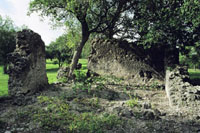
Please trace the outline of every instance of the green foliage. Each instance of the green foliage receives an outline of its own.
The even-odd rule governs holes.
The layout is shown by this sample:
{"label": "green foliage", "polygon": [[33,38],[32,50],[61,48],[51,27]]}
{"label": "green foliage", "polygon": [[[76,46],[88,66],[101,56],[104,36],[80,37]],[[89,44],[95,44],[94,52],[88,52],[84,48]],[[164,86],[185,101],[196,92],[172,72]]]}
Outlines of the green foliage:
{"label": "green foliage", "polygon": [[127,105],[132,108],[138,106],[138,98],[134,98],[129,100],[126,102]]}
{"label": "green foliage", "polygon": [[89,113],[84,113],[77,117],[76,117],[70,126],[70,130],[74,132],[80,132],[97,133],[101,133],[105,132],[106,129],[111,129],[116,126],[120,124],[122,122],[114,115],[105,114],[101,115],[97,115]]}
{"label": "green foliage", "polygon": [[189,0],[181,0],[163,1],[155,0],[151,1],[145,0],[135,3],[135,4],[132,8],[132,13],[134,13],[133,21],[132,22],[132,26],[135,30],[139,36],[138,41],[138,43],[143,45],[146,47],[151,47],[154,45],[161,46],[174,47],[178,47],[181,52],[185,52],[185,46],[190,45],[195,45],[195,43],[199,41],[199,37],[200,33],[198,29],[200,25],[200,21],[197,21],[200,16],[200,1],[196,0],[193,1]]}
{"label": "green foliage", "polygon": [[189,46],[187,47],[186,48],[187,52],[184,53],[186,54],[181,54],[180,57],[180,62],[182,65],[186,65],[190,67],[188,68],[195,68],[193,69],[199,68],[200,64],[200,60],[199,53],[200,55],[199,50],[200,50],[199,47]]}
{"label": "green foliage", "polygon": [[82,30],[82,33],[89,31],[89,35],[91,33],[105,33],[113,35],[118,31],[118,25],[121,25],[120,24],[116,22],[122,18],[126,18],[122,14],[129,9],[131,1],[131,0],[124,1],[112,0],[114,1],[100,0],[86,0],[82,1],[78,0],[67,0],[63,1],[57,0],[34,0],[30,2],[29,9],[29,13],[40,11],[41,16],[49,16],[56,22],[64,22],[68,28],[79,27],[83,26],[81,30]]}
{"label": "green foliage", "polygon": [[130,101],[129,99],[126,103],[129,107],[133,108],[137,106],[138,106],[138,97],[137,96],[133,97],[130,93],[129,95]]}
{"label": "green foliage", "polygon": [[36,123],[39,123],[39,125],[42,129],[49,130],[56,130],[65,126],[65,125],[69,125],[71,121],[69,120],[73,119],[73,115],[69,112],[69,105],[62,101],[57,98],[52,97],[40,96],[39,95],[38,100],[39,104],[43,106],[45,106],[44,107],[38,110],[33,116]]}
{"label": "green foliage", "polygon": [[200,70],[198,69],[194,70],[196,69],[188,69],[188,70],[190,77],[191,80],[200,79]]}
{"label": "green foliage", "polygon": [[6,72],[7,68],[6,69],[7,65],[7,54],[13,51],[14,51],[15,47],[15,40],[16,32],[15,27],[12,20],[11,19],[7,17],[8,18],[2,18],[0,15],[0,63],[4,65],[4,69],[5,71],[3,72]]}
{"label": "green foliage", "polygon": [[[70,30],[73,26],[74,25],[79,25],[74,27],[81,27],[81,34],[80,43],[77,45],[76,52],[74,52],[74,57],[70,68],[69,75],[71,77],[81,55],[83,47],[84,47],[89,38],[92,33],[106,33],[106,34],[109,38],[113,38],[114,34],[122,30],[118,30],[118,27],[122,24],[117,21],[121,19],[123,20],[123,18],[122,14],[132,6],[128,3],[132,0],[121,1],[115,0],[110,1],[104,0],[69,0],[34,0],[30,2],[29,11],[29,13],[37,12],[39,11],[42,17],[43,16],[49,16],[51,17],[53,21],[58,22],[58,21],[64,23]],[[77,39],[73,39],[76,41],[77,43]],[[70,35],[73,35],[73,31],[72,34]],[[78,34],[80,33],[79,31]]]}
{"label": "green foliage", "polygon": [[70,47],[66,44],[68,43],[67,34],[63,34],[63,35],[57,38],[55,42],[51,42],[50,45],[46,47],[46,54],[48,59],[57,59],[59,66],[60,67],[62,66],[64,62],[69,63],[71,61],[73,53],[73,47],[70,46]]}
{"label": "green foliage", "polygon": [[76,82],[72,87],[74,91],[81,89],[82,90],[87,90],[89,93],[91,90],[91,83],[83,82]]}
{"label": "green foliage", "polygon": [[57,98],[53,97],[39,96],[38,99],[39,104],[43,107],[35,113],[33,117],[34,117],[35,123],[37,123],[40,127],[41,128],[47,130],[45,131],[56,130],[60,129],[58,130],[69,132],[91,132],[89,133],[96,132],[103,132],[107,129],[111,129],[121,123],[121,122],[117,116],[107,114],[99,115],[97,115],[92,113],[88,113],[76,114],[72,112],[70,112],[70,108],[68,104],[67,104],[63,101]]}

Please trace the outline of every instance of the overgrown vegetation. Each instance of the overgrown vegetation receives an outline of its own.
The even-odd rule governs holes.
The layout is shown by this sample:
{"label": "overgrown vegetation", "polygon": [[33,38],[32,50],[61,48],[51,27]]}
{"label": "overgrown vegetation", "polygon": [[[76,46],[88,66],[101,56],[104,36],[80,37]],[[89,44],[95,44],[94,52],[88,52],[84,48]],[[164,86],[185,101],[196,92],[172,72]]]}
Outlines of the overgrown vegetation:
{"label": "overgrown vegetation", "polygon": [[121,123],[120,119],[117,116],[108,114],[96,114],[87,112],[79,114],[76,114],[71,111],[70,110],[70,106],[63,100],[53,97],[40,96],[38,99],[39,105],[43,107],[37,111],[34,115],[33,117],[36,124],[41,128],[47,131],[56,130],[58,130],[68,132],[86,132],[91,133],[95,132],[102,133],[106,130],[111,129]]}

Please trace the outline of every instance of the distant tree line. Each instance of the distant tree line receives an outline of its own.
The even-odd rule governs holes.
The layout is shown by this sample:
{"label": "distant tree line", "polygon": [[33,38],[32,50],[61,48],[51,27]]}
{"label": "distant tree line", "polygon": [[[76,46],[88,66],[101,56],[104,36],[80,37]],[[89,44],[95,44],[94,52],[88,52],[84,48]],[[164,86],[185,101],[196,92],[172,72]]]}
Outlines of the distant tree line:
{"label": "distant tree line", "polygon": [[7,73],[7,63],[8,65],[7,58],[7,54],[11,52],[15,49],[15,43],[16,29],[17,29],[14,25],[12,20],[9,18],[8,17],[4,18],[1,15],[0,18],[0,64],[4,66],[3,67],[4,73]]}
{"label": "distant tree line", "polygon": [[0,14],[0,65],[3,65],[3,70],[6,75],[7,73],[8,62],[7,59],[8,53],[13,52],[15,48],[16,44],[16,34],[17,32],[22,30],[23,29],[28,29],[28,27],[24,25],[23,25],[20,27],[15,26],[14,22],[8,17],[2,17]]}

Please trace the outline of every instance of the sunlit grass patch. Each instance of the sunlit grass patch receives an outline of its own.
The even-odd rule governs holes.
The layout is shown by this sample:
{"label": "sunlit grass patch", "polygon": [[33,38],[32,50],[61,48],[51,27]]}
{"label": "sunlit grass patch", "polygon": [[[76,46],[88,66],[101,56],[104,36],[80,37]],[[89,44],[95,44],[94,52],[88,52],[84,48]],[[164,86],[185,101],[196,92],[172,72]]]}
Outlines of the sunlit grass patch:
{"label": "sunlit grass patch", "polygon": [[3,73],[3,66],[0,66],[0,96],[4,96],[8,95],[8,75],[4,74]]}

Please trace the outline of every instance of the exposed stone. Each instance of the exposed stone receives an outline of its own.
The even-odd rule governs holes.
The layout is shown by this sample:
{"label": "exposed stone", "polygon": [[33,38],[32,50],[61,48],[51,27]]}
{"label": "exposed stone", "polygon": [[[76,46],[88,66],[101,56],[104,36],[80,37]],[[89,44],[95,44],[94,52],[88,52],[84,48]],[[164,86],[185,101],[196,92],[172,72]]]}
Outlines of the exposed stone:
{"label": "exposed stone", "polygon": [[57,73],[57,79],[67,78],[68,76],[68,75],[70,68],[68,67],[63,67],[59,68],[59,69]]}
{"label": "exposed stone", "polygon": [[151,107],[151,103],[147,102],[145,102],[142,104],[142,108],[145,109],[150,109]]}
{"label": "exposed stone", "polygon": [[183,67],[177,66],[174,70],[170,71],[168,70],[166,74],[166,83],[165,87],[169,101],[169,104],[172,106],[176,106],[180,107],[187,106],[196,106],[200,105],[200,86],[194,86],[191,84],[190,83],[189,74],[187,70],[187,67]]}
{"label": "exposed stone", "polygon": [[144,119],[149,120],[154,120],[155,118],[155,116],[153,112],[148,110],[146,110],[143,114]]}
{"label": "exposed stone", "polygon": [[119,115],[120,115],[124,117],[130,118],[133,117],[133,113],[132,110],[127,109],[129,108],[125,108],[123,109],[122,109]]}
{"label": "exposed stone", "polygon": [[154,83],[159,83],[163,84],[164,79],[163,76],[163,59],[162,52],[158,54],[161,50],[157,52],[154,49],[154,52],[150,51],[146,51],[139,47],[135,44],[129,44],[128,42],[124,41],[111,40],[95,39],[92,43],[92,49],[88,62],[88,69],[92,71],[101,75],[111,75],[115,76],[119,78],[125,79],[126,84],[139,85],[145,84],[146,85]]}
{"label": "exposed stone", "polygon": [[45,89],[48,84],[48,81],[46,71],[45,47],[44,43],[41,39],[41,36],[36,33],[30,30],[24,30],[22,31],[17,33],[16,42],[16,48],[13,53],[9,54],[8,60],[9,62],[9,72],[8,91],[10,96],[19,96],[22,94],[24,95],[28,93],[31,94],[41,90]]}
{"label": "exposed stone", "polygon": [[116,92],[112,90],[108,89],[102,89],[104,90],[99,90],[91,91],[92,94],[100,98],[110,100],[114,100],[119,99],[119,94]]}

